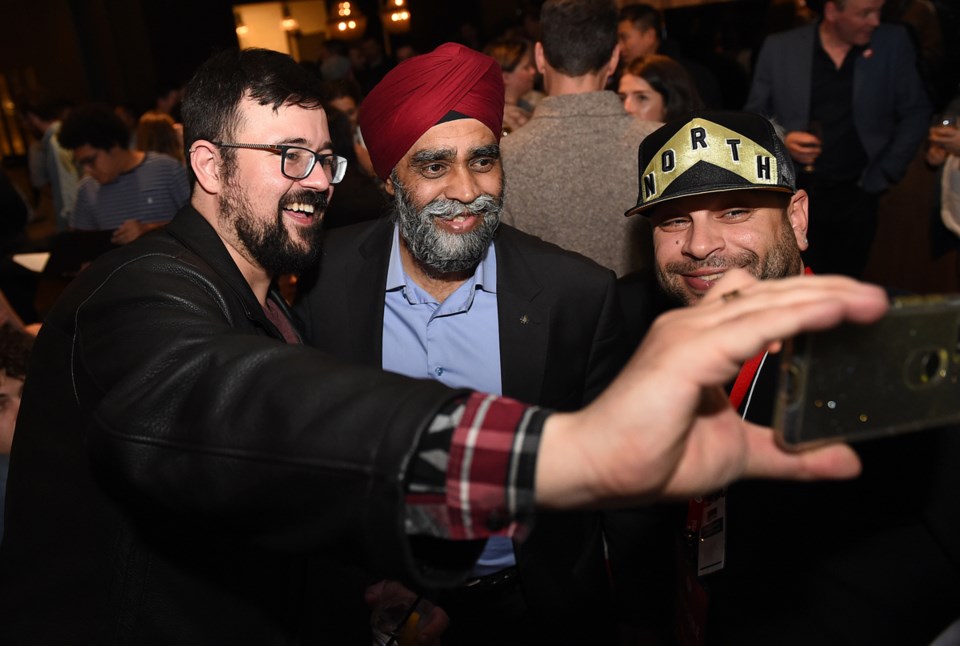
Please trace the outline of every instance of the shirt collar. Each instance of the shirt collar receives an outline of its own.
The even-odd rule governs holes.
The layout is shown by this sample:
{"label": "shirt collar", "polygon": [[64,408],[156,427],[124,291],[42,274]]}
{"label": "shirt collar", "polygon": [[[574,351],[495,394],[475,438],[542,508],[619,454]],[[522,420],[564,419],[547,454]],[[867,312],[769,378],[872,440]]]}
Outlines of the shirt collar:
{"label": "shirt collar", "polygon": [[[491,294],[496,294],[497,288],[496,253],[495,246],[492,241],[469,282],[473,284],[476,288]],[[386,292],[404,288],[412,283],[403,269],[399,245],[399,229],[395,223],[391,247],[386,284]]]}

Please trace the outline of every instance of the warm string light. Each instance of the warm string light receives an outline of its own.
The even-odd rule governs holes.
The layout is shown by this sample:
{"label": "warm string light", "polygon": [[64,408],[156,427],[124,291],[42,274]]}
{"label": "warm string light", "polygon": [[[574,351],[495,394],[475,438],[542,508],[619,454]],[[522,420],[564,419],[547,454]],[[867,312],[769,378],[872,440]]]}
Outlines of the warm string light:
{"label": "warm string light", "polygon": [[341,37],[352,38],[359,37],[365,29],[366,25],[366,19],[359,10],[352,2],[346,1],[336,3],[336,10],[332,12],[336,17],[330,20],[328,24],[328,29],[335,32]]}
{"label": "warm string light", "polygon": [[284,31],[295,31],[299,29],[299,22],[291,16],[288,5],[285,2],[282,6],[283,18],[281,22],[281,26]]}
{"label": "warm string light", "polygon": [[245,25],[239,12],[235,12],[235,18],[236,32],[238,36],[246,36],[249,32],[249,27]]}
{"label": "warm string light", "polygon": [[406,5],[406,0],[388,0],[384,8],[381,13],[381,18],[385,28],[388,32],[399,33],[409,30],[409,23],[411,15]]}

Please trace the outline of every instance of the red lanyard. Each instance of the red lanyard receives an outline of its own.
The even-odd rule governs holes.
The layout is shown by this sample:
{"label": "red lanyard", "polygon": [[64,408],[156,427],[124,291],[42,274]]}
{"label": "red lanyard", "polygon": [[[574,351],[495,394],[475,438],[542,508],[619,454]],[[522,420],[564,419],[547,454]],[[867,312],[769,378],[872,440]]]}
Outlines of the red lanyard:
{"label": "red lanyard", "polygon": [[[735,410],[739,409],[753,381],[766,353],[762,352],[756,356],[744,363],[734,383],[729,398],[730,403]],[[804,268],[804,275],[812,275],[812,271],[808,267]]]}

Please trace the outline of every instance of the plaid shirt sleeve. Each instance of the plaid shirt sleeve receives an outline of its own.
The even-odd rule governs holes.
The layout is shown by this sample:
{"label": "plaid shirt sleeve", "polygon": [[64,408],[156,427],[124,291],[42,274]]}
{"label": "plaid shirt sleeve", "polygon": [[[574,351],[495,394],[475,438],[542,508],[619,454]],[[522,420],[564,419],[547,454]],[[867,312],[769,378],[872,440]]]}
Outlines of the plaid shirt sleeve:
{"label": "plaid shirt sleeve", "polygon": [[534,509],[534,481],[536,457],[544,421],[550,412],[503,397],[474,393],[468,397],[454,400],[436,417],[420,443],[411,468],[406,497],[406,534],[458,539],[480,539],[495,535],[520,538]]}

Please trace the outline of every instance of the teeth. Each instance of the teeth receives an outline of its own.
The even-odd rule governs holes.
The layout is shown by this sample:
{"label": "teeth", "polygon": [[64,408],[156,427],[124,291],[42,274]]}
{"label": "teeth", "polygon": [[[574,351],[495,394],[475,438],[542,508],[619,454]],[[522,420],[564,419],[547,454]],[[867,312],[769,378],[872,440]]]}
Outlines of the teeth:
{"label": "teeth", "polygon": [[286,210],[308,214],[313,214],[315,210],[313,204],[297,203],[291,203],[286,206],[285,209]]}
{"label": "teeth", "polygon": [[718,280],[723,277],[724,273],[719,273],[701,276],[697,277],[704,281],[711,282]]}

